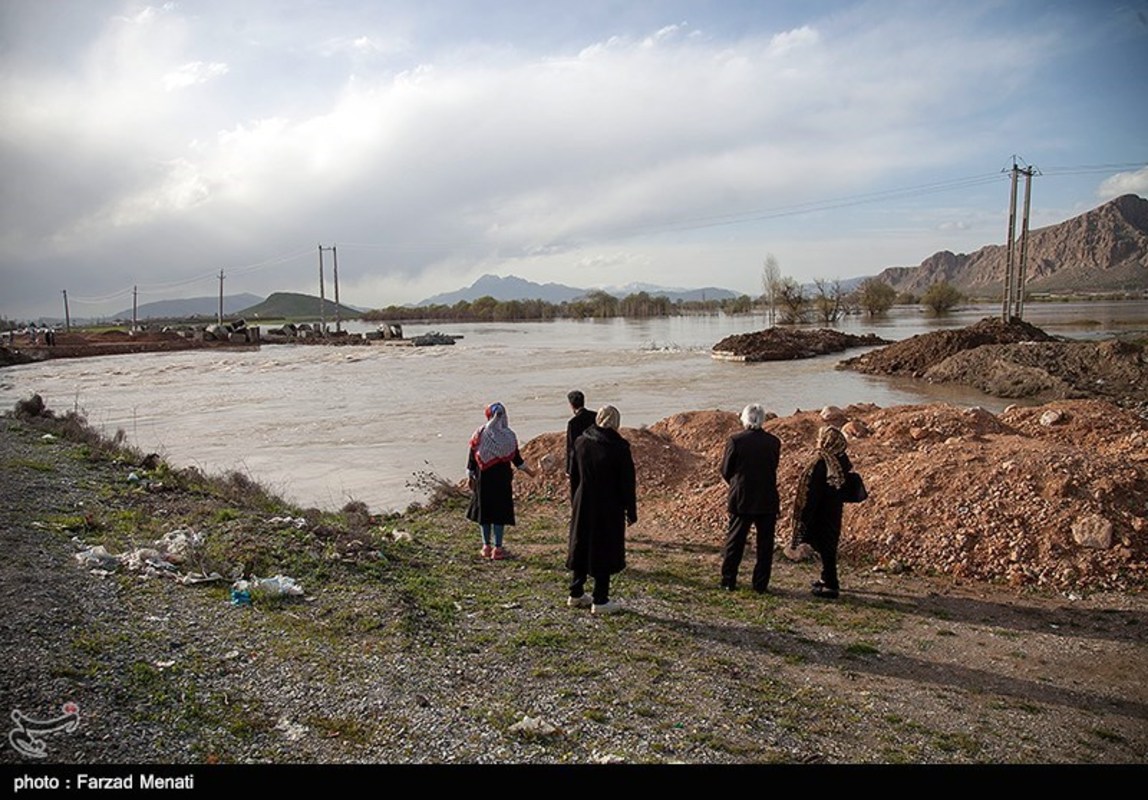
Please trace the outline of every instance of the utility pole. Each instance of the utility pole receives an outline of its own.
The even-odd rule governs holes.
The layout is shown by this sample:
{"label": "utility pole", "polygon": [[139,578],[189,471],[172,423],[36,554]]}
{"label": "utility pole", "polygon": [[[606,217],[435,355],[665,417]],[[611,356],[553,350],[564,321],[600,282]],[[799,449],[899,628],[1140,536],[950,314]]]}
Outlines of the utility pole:
{"label": "utility pole", "polygon": [[333,269],[334,291],[336,330],[337,333],[341,332],[341,317],[337,259],[337,253],[336,246],[334,245],[330,248],[333,254]]}
{"label": "utility pole", "polygon": [[318,247],[319,253],[319,278],[320,300],[320,331],[322,336],[326,335],[325,326],[325,290],[323,260],[323,253],[325,249],[333,249],[331,248],[324,248],[320,243]]}
{"label": "utility pole", "polygon": [[[1020,320],[1023,315],[1024,298],[1026,275],[1027,242],[1031,201],[1031,178],[1039,172],[1029,164],[1022,168],[1018,165],[1018,157],[1014,155],[1010,170],[1011,182],[1006,267],[1002,308],[1002,321],[1007,323],[1013,315]],[[1026,177],[1025,192],[1025,202],[1023,214],[1021,238],[1019,248],[1019,258],[1013,257],[1017,250],[1016,233],[1016,212],[1018,176],[1022,174]]]}
{"label": "utility pole", "polygon": [[1030,166],[1022,171],[1025,176],[1025,198],[1021,233],[1018,278],[1017,309],[1016,315],[1018,319],[1023,319],[1024,306],[1026,289],[1027,265],[1027,245],[1031,200],[1031,183],[1035,168]]}
{"label": "utility pole", "polygon": [[133,334],[138,330],[138,287],[133,285],[133,297],[132,320],[132,325],[131,330]]}
{"label": "utility pole", "polygon": [[217,324],[222,327],[223,321],[224,297],[224,271],[221,269],[219,273],[219,296],[218,301]]}
{"label": "utility pole", "polygon": [[65,332],[70,334],[70,316],[67,295],[67,291],[62,289],[65,315]]}
{"label": "utility pole", "polygon": [[1014,248],[1016,213],[1017,183],[1018,167],[1014,155],[1011,170],[1011,183],[1007,243],[1007,253],[1002,306],[1002,321],[1008,323],[1011,311],[1013,296]]}

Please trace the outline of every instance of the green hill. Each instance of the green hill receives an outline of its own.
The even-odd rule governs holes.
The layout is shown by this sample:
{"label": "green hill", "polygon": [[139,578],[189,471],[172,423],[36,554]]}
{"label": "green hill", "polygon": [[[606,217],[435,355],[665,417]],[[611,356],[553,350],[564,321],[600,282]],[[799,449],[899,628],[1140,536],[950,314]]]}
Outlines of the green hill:
{"label": "green hill", "polygon": [[[322,313],[320,309],[321,301],[319,297],[299,293],[275,292],[262,302],[244,309],[235,315],[250,320],[260,319],[289,320],[317,320],[323,317],[330,322],[336,318],[336,304],[329,297],[322,302]],[[342,320],[356,319],[362,316],[363,311],[341,304],[337,307]]]}

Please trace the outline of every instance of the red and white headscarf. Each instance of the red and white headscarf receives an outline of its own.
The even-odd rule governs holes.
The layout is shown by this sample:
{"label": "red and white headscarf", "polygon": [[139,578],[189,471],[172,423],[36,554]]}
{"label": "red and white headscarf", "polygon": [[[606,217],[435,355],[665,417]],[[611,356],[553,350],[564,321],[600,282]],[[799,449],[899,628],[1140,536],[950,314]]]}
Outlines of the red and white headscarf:
{"label": "red and white headscarf", "polygon": [[482,471],[501,462],[511,461],[518,450],[518,442],[515,432],[509,427],[505,407],[500,403],[495,402],[484,410],[489,422],[475,430],[470,441],[470,446],[474,451],[476,461]]}

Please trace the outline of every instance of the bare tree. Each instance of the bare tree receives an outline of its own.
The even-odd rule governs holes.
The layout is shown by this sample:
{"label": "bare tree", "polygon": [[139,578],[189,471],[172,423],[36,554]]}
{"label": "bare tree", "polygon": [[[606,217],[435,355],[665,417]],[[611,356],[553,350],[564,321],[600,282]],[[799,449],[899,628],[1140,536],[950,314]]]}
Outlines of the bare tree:
{"label": "bare tree", "polygon": [[808,301],[800,284],[793,277],[786,277],[781,280],[778,290],[778,303],[782,309],[782,324],[799,324],[807,321],[808,307]]}
{"label": "bare tree", "polygon": [[778,260],[771,252],[765,257],[762,274],[762,279],[763,296],[768,308],[768,319],[771,326],[776,323],[776,311],[780,298],[780,293],[783,281]]}
{"label": "bare tree", "polygon": [[823,324],[835,324],[841,317],[843,313],[843,298],[839,279],[831,282],[816,277],[814,281],[814,296],[812,302],[818,318]]}

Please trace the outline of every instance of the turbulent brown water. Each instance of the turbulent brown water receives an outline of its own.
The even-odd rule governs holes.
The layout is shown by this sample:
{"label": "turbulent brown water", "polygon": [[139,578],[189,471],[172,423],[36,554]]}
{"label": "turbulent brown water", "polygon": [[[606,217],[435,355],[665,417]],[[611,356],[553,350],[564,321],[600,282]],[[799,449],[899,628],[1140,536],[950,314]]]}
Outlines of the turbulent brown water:
{"label": "turbulent brown water", "polygon": [[[866,401],[881,406],[939,401],[999,410],[1008,403],[972,390],[867,376],[834,368],[840,360],[863,350],[799,361],[746,364],[715,361],[708,350],[723,337],[767,327],[764,317],[715,315],[648,320],[560,321],[541,323],[404,326],[408,338],[434,329],[464,336],[452,347],[307,347],[267,344],[257,351],[148,354],[51,361],[0,370],[0,406],[7,407],[36,392],[57,412],[77,408],[110,433],[122,427],[131,442],[146,452],[158,452],[177,466],[195,465],[209,472],[239,469],[302,505],[337,509],[353,498],[377,510],[401,508],[419,496],[408,484],[416,470],[430,470],[453,481],[464,474],[467,441],[490,401],[503,401],[521,441],[564,428],[568,411],[564,395],[571,388],[583,389],[592,408],[609,402],[620,409],[624,426],[651,424],[683,410],[736,409],[756,401],[779,413]],[[1032,306],[1026,318],[1053,333],[1092,337],[1148,319],[1148,303]],[[849,317],[838,328],[895,340],[942,327],[961,327],[1000,310],[983,306],[935,320],[914,312],[898,312],[881,322]]]}

